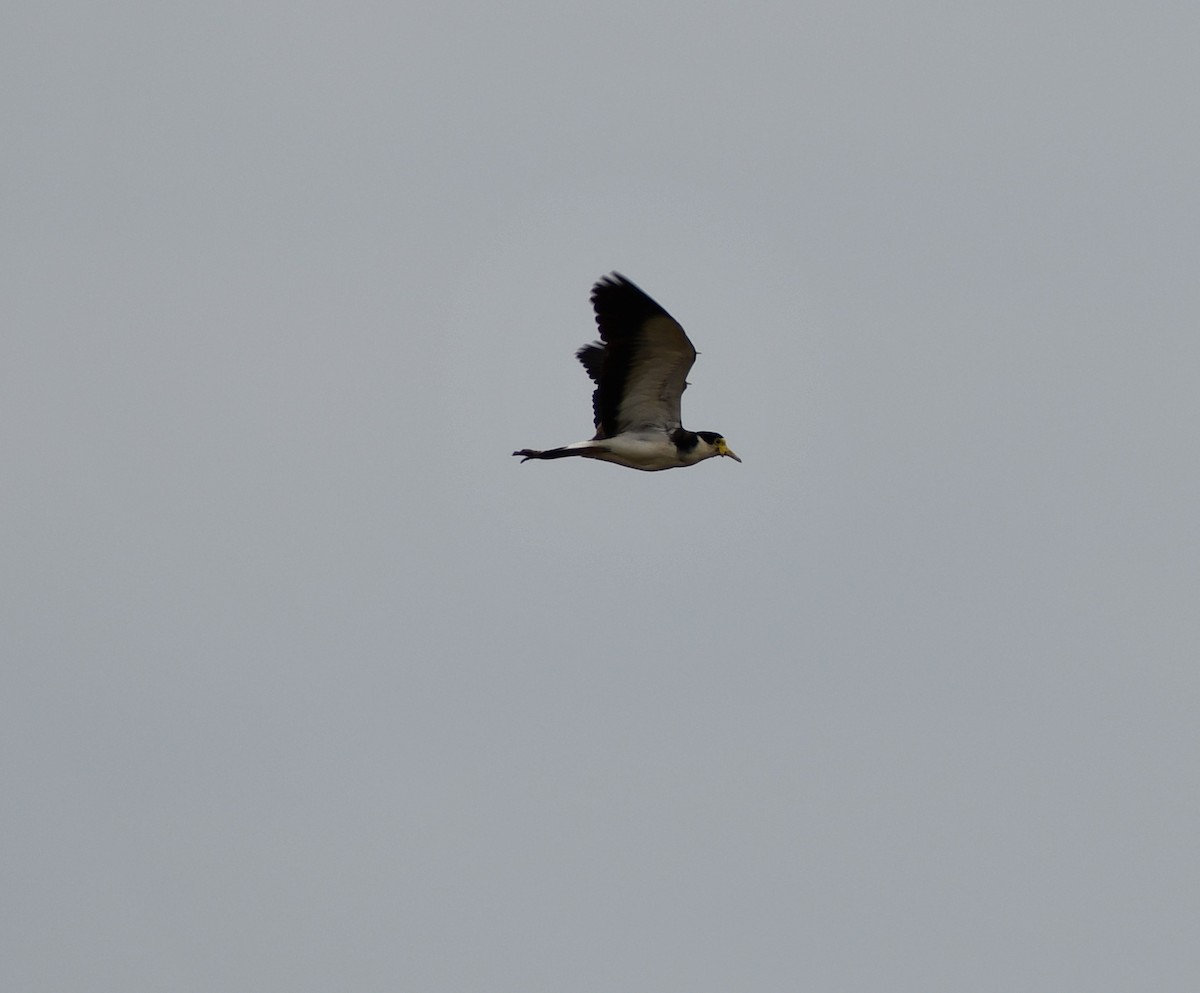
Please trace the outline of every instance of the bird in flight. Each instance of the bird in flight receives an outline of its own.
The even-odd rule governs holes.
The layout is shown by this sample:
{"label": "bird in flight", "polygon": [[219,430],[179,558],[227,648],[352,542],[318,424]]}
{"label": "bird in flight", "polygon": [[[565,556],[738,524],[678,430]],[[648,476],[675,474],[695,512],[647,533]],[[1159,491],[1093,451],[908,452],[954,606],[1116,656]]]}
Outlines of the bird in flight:
{"label": "bird in flight", "polygon": [[680,324],[649,296],[615,271],[596,282],[591,297],[601,340],[581,347],[576,355],[595,384],[593,407],[596,432],[592,439],[546,450],[521,449],[512,454],[523,459],[593,458],[648,472],[687,466],[718,455],[741,461],[718,432],[692,432],[681,427],[680,400],[697,353]]}

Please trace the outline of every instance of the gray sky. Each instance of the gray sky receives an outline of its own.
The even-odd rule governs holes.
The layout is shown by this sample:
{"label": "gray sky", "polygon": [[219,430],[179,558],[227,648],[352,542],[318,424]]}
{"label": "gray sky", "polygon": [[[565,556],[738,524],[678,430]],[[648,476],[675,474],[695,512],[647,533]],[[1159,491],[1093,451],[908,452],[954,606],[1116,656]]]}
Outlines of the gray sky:
{"label": "gray sky", "polygon": [[[1200,151],[1195,4],[669,4],[66,3],[9,5],[0,34],[3,521],[0,986],[16,991],[510,991],[1092,993],[1200,989],[1200,799],[1198,795]],[[685,325],[701,352],[683,408],[687,426],[722,431],[742,458],[652,475],[585,461],[518,465],[509,452],[587,438],[590,387],[572,352],[594,335],[588,289],[611,268],[629,275]]]}

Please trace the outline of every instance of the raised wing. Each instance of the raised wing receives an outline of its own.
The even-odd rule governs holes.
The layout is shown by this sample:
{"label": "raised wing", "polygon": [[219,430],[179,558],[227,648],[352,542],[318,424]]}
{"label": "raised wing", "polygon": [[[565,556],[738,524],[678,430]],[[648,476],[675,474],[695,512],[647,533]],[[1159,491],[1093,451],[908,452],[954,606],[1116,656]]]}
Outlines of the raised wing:
{"label": "raised wing", "polygon": [[670,431],[680,426],[680,397],[687,385],[686,379],[697,353],[680,325],[659,304],[626,279],[615,272],[596,283],[591,296],[602,341],[585,346],[576,354],[596,385],[593,400],[597,440],[629,431],[652,430]]}

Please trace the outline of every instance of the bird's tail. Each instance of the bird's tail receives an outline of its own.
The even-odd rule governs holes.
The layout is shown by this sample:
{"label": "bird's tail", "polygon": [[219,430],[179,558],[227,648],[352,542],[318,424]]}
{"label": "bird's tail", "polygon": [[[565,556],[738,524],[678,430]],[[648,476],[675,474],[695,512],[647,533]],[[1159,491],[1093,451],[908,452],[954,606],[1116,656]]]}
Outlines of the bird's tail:
{"label": "bird's tail", "polygon": [[602,450],[594,446],[567,446],[547,450],[537,450],[525,449],[513,452],[512,455],[521,457],[522,462],[532,459],[555,459],[576,456],[588,456]]}

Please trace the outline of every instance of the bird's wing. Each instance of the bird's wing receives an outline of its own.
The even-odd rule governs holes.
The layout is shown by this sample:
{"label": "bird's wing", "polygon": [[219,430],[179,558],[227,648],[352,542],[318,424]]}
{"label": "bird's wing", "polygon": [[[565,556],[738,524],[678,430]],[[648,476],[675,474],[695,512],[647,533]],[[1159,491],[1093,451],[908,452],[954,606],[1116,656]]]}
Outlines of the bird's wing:
{"label": "bird's wing", "polygon": [[661,306],[625,278],[615,272],[596,283],[591,297],[602,342],[585,346],[576,354],[597,386],[592,397],[598,438],[612,437],[626,431],[662,429],[668,431],[680,427],[680,397],[686,386],[686,377],[695,360],[696,352],[681,326]]}

